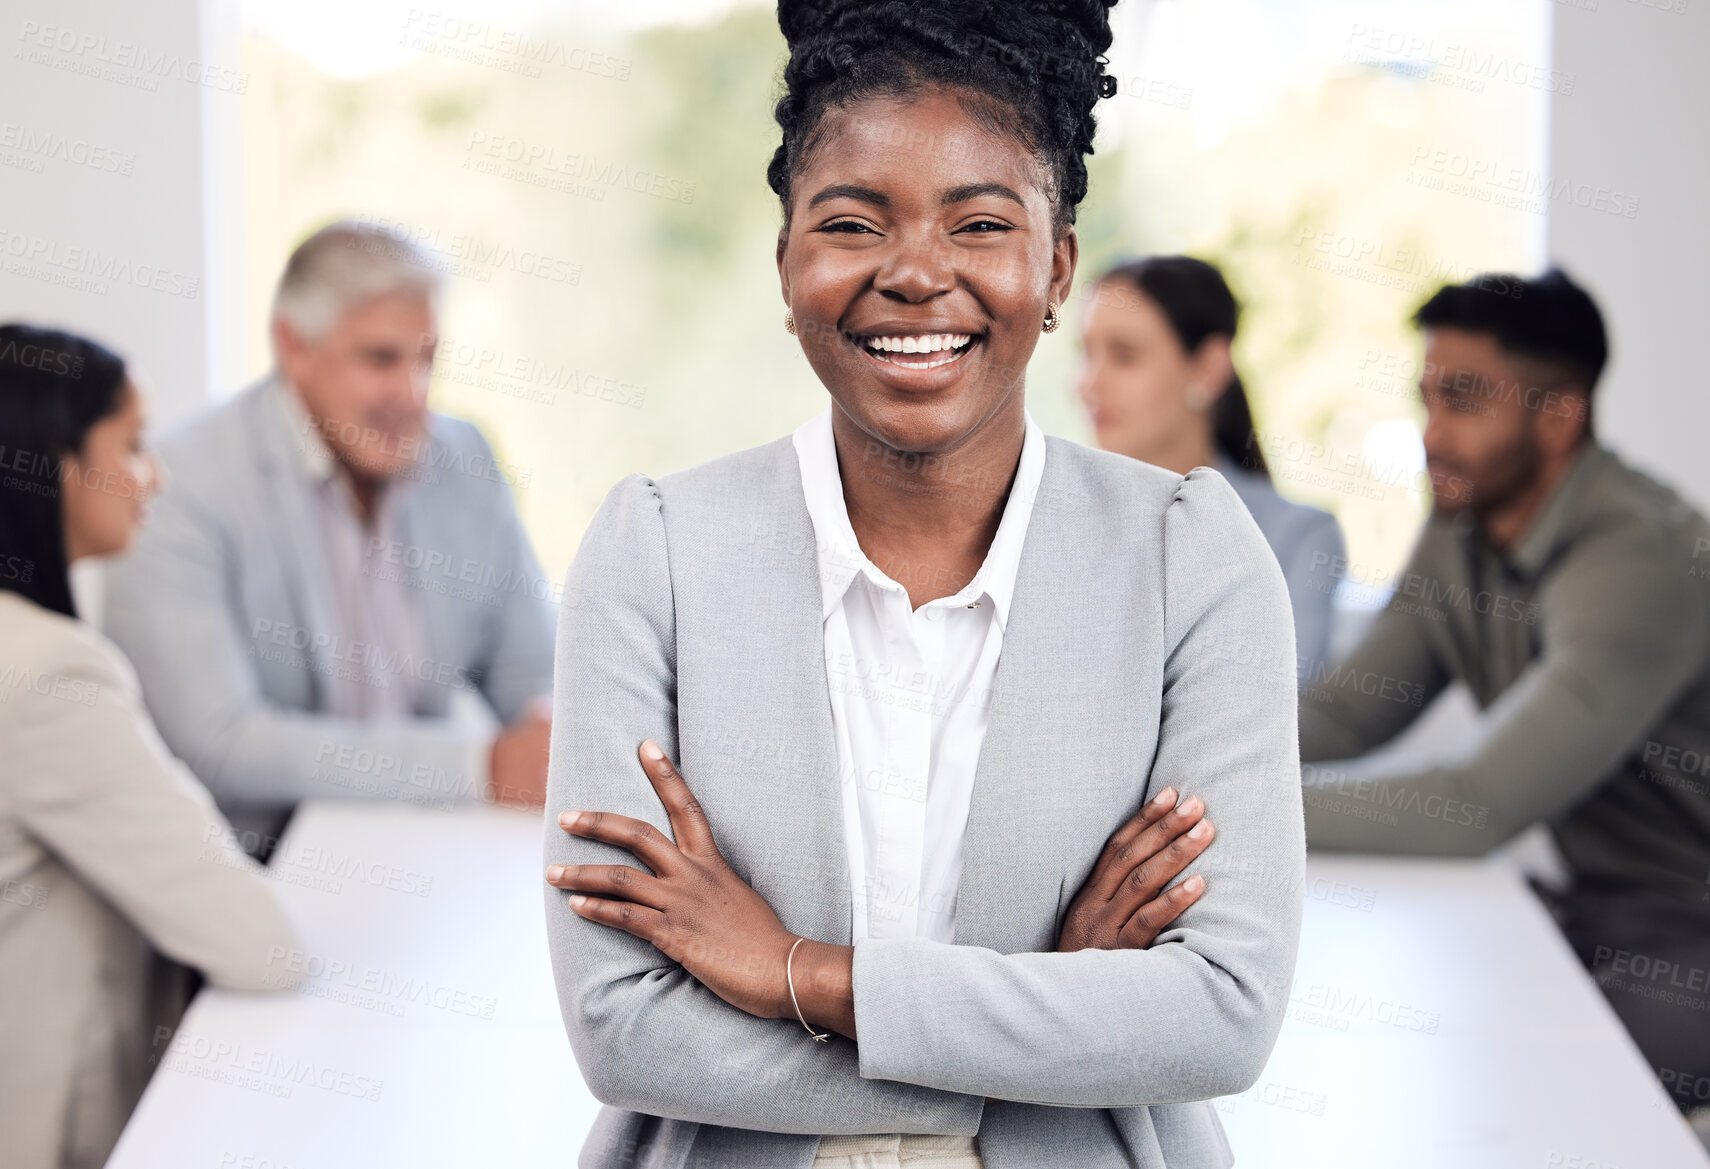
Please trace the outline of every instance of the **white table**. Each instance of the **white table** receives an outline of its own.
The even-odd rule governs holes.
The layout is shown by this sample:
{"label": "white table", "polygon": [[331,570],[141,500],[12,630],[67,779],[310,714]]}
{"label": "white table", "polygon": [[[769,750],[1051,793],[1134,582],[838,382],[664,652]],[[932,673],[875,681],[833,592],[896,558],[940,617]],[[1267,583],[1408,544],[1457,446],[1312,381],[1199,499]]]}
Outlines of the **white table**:
{"label": "white table", "polygon": [[1277,1169],[1340,1166],[1391,1169],[1705,1169],[1710,1160],[1549,917],[1515,871],[1492,863],[1326,854],[1310,859],[1302,940],[1287,1019],[1267,1067],[1253,1090],[1216,1103],[1240,1164]]}
{"label": "white table", "polygon": [[[280,891],[306,943],[303,964],[316,975],[303,995],[246,994],[206,989],[197,996],[108,1163],[118,1169],[404,1169],[571,1166],[599,1107],[580,1079],[560,1019],[544,935],[542,819],[490,806],[449,812],[382,804],[330,802],[301,807],[279,848]],[[237,1085],[211,1077],[244,1077]]]}
{"label": "white table", "polygon": [[[571,1166],[598,1107],[581,1081],[562,1030],[544,941],[540,820],[501,808],[442,813],[389,805],[323,803],[303,807],[281,847],[280,889],[307,942],[296,963],[314,975],[303,994],[268,996],[204,990],[191,1007],[108,1165],[113,1169],[321,1169],[490,1165]],[[1304,938],[1289,1017],[1268,1068],[1252,1091],[1217,1103],[1241,1167],[1496,1169],[1708,1169],[1707,1158],[1544,913],[1510,871],[1490,864],[1324,856],[1310,862]]]}

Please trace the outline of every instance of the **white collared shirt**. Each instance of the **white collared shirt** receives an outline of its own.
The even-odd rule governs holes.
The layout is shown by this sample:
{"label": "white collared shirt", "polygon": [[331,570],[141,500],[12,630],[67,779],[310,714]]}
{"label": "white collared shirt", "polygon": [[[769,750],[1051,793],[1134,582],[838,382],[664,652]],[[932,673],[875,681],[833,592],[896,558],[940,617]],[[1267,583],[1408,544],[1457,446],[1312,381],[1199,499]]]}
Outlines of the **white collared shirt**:
{"label": "white collared shirt", "polygon": [[[434,676],[439,666],[427,658],[428,640],[419,599],[407,575],[386,570],[385,556],[375,556],[374,550],[408,545],[402,518],[405,497],[416,485],[408,472],[392,478],[377,495],[372,526],[365,524],[349,475],[339,465],[295,387],[278,375],[273,384],[291,428],[302,470],[310,485],[327,552],[338,629],[324,632],[337,638],[344,657],[321,675],[327,692],[327,713],[346,718],[415,718],[423,712],[423,678]],[[490,778],[491,748],[496,734],[489,707],[465,690],[452,691],[449,717],[468,725],[469,735],[464,770],[478,795],[485,792]]]}
{"label": "white collared shirt", "polygon": [[342,649],[339,661],[321,676],[328,696],[328,713],[350,718],[411,717],[418,712],[418,670],[426,653],[417,600],[402,575],[377,572],[369,549],[402,543],[399,512],[406,481],[389,482],[378,492],[372,526],[366,525],[348,473],[341,468],[294,387],[280,378],[276,385],[292,424],[303,472],[311,485],[326,551],[339,629],[327,631]]}
{"label": "white collared shirt", "polygon": [[832,719],[839,760],[846,846],[852,890],[852,938],[916,936],[951,942],[962,845],[995,675],[1022,548],[1046,457],[1044,436],[1028,413],[1017,471],[998,529],[980,570],[962,590],[912,610],[906,588],[866,559],[849,521],[828,410],[798,427],[793,436],[820,563],[824,646]]}

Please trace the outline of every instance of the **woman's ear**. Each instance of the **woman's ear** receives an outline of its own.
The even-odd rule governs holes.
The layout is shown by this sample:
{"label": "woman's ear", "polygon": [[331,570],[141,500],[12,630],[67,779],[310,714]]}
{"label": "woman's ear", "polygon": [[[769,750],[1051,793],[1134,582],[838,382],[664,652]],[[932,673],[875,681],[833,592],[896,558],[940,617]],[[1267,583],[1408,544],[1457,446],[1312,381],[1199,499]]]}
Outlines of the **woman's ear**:
{"label": "woman's ear", "polygon": [[1048,297],[1060,307],[1066,304],[1073,291],[1073,282],[1079,256],[1078,237],[1072,227],[1068,227],[1056,240],[1053,249],[1050,283]]}
{"label": "woman's ear", "polygon": [[787,247],[787,233],[786,229],[780,229],[776,251],[776,261],[780,279],[781,291],[784,302],[788,307],[790,301],[789,277],[785,265],[785,255]]}
{"label": "woman's ear", "polygon": [[1190,360],[1194,382],[1203,385],[1209,394],[1208,405],[1215,402],[1228,386],[1233,376],[1233,367],[1230,337],[1217,335],[1205,339]]}

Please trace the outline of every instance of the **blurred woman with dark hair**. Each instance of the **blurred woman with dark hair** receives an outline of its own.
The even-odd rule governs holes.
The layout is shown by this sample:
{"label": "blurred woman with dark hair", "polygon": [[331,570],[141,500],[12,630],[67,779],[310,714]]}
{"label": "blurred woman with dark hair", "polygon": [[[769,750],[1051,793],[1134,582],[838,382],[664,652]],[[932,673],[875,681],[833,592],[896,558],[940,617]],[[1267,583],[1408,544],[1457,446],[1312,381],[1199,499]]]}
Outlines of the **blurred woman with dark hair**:
{"label": "blurred woman with dark hair", "polygon": [[1181,473],[1198,466],[1213,466],[1230,482],[1258,524],[1284,572],[1292,604],[1301,677],[1326,660],[1332,628],[1332,597],[1343,567],[1344,543],[1336,518],[1321,510],[1288,501],[1275,490],[1257,438],[1247,395],[1230,355],[1240,313],[1234,296],[1216,266],[1187,256],[1158,256],[1118,264],[1098,279],[1082,325],[1083,362],[1078,387],[1101,447]]}
{"label": "blurred woman with dark hair", "polygon": [[163,746],[145,710],[131,666],[111,642],[78,617],[67,572],[72,561],[123,552],[131,542],[159,473],[140,443],[144,405],[122,359],[99,345],[68,333],[0,324],[0,673],[0,879],[0,1161],[10,1169],[100,1166],[105,1162],[150,1073],[150,1028],[175,1025],[184,987],[153,961],[149,946],[200,970],[217,987],[255,991],[289,984],[269,958],[297,947],[295,936],[260,868],[244,854],[204,788]]}

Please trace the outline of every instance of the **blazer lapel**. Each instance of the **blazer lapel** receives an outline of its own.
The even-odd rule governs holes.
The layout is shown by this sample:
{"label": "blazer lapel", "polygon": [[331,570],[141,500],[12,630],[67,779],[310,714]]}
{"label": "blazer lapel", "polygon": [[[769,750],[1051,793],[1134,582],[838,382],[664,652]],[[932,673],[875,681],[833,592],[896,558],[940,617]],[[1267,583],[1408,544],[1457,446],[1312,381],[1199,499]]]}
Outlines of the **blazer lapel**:
{"label": "blazer lapel", "polygon": [[[715,675],[679,673],[680,689],[710,687],[707,704],[684,701],[681,710],[713,710],[712,725],[681,725],[684,753],[693,750],[706,761],[699,770],[724,777],[710,796],[733,807],[729,823],[753,828],[720,839],[728,860],[754,885],[792,932],[841,945],[851,940],[851,884],[845,844],[839,760],[830,709],[816,535],[808,514],[793,442],[787,437],[775,443],[766,487],[725,498],[699,500],[701,524],[729,525],[736,498],[762,501],[743,516],[749,527],[722,545],[725,571],[707,574],[720,582],[714,594],[690,588],[686,579],[678,595],[679,621],[721,630]],[[692,787],[698,771],[684,763]],[[693,671],[693,663],[680,659],[679,670]]]}
{"label": "blazer lapel", "polygon": [[1006,953],[1037,950],[1055,944],[1055,926],[1048,938],[1040,932],[1039,922],[1054,921],[1063,904],[1064,851],[1059,839],[1073,813],[1065,773],[1075,767],[1077,729],[1086,715],[1076,686],[1055,684],[1067,662],[1086,662],[1082,644],[1089,634],[1090,615],[1074,602],[1078,575],[1088,570],[1086,545],[1077,539],[1072,519],[1081,512],[1067,492],[1065,455],[1056,439],[1047,438],[1047,456],[1019,562],[1016,584],[995,677],[986,733],[981,747],[964,839],[953,935],[955,944],[980,946]]}
{"label": "blazer lapel", "polygon": [[277,539],[288,588],[281,610],[294,613],[308,643],[303,652],[310,665],[307,671],[317,710],[325,706],[321,647],[337,635],[332,579],[324,538],[296,445],[307,437],[293,433],[289,417],[276,395],[293,392],[275,377],[264,385],[250,419],[264,483],[263,514],[272,516],[268,526]]}
{"label": "blazer lapel", "polygon": [[[786,595],[780,597],[778,638],[789,649],[789,660],[777,678],[790,693],[777,695],[778,706],[761,703],[761,708],[785,713],[784,741],[802,744],[812,765],[795,778],[808,784],[806,807],[814,811],[791,837],[797,844],[796,864],[816,870],[820,879],[801,891],[816,937],[844,946],[852,940],[852,892],[843,813],[842,773],[831,714],[828,673],[825,659],[821,592],[816,555],[800,558],[811,571],[789,574]],[[815,547],[814,534],[800,489],[792,495],[791,522],[800,524],[810,547]],[[780,796],[792,795],[801,804],[801,794],[779,792]]]}
{"label": "blazer lapel", "polygon": [[[1101,846],[1114,805],[1132,803],[1134,768],[1144,773],[1146,761],[1103,761],[1085,716],[1108,701],[1108,631],[1091,614],[1110,594],[1089,577],[1088,501],[1075,493],[1072,467],[1057,439],[1048,437],[1047,458],[1021,555],[964,837],[953,941],[1009,953],[1051,949],[1066,899],[1066,875]],[[750,513],[751,531],[733,544],[727,571],[712,576],[747,585],[694,601],[694,623],[713,623],[727,634],[717,658],[739,668],[718,675],[720,726],[695,728],[688,740],[709,743],[719,734],[770,753],[766,766],[730,766],[720,797],[745,810],[730,820],[755,824],[754,835],[732,840],[728,856],[794,932],[846,946],[851,940],[851,883],[845,843],[842,775],[830,710],[817,546],[791,441],[780,443],[772,489],[742,492],[770,502]],[[714,502],[706,517],[727,514]]]}

